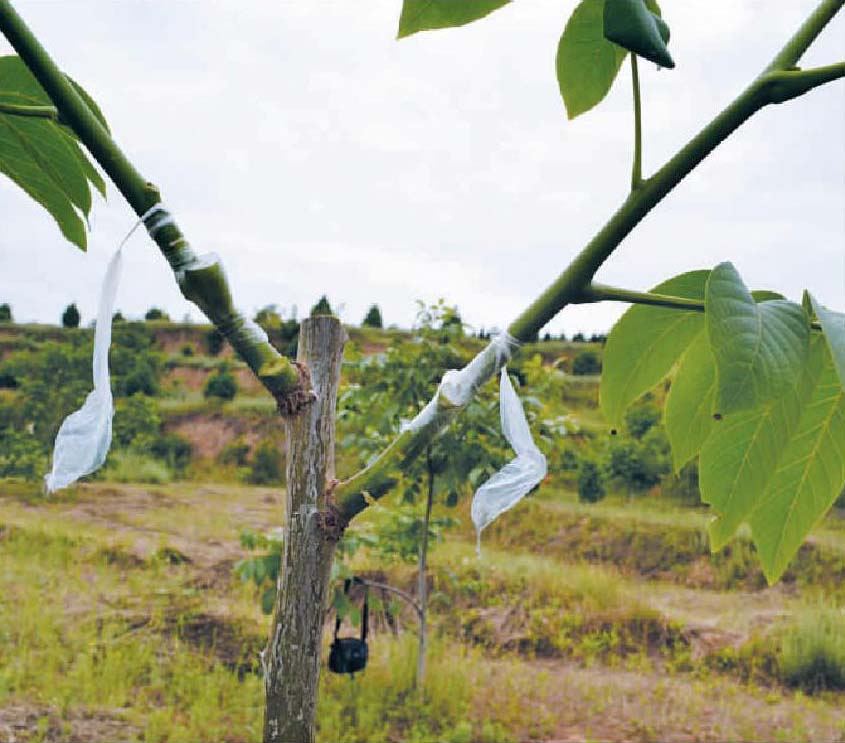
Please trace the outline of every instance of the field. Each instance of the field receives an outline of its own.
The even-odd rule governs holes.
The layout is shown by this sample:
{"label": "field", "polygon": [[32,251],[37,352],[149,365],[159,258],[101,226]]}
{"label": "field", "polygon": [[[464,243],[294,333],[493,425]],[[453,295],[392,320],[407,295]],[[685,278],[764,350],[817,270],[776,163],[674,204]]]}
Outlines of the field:
{"label": "field", "polygon": [[[430,555],[431,639],[425,683],[414,689],[416,654],[415,614],[383,602],[372,618],[371,659],[366,671],[354,679],[324,674],[319,707],[319,738],[324,741],[841,740],[845,730],[845,631],[839,606],[845,597],[845,522],[838,508],[815,531],[782,581],[768,588],[747,537],[711,556],[706,535],[707,508],[668,496],[671,477],[635,492],[608,485],[609,495],[596,504],[578,501],[573,476],[555,472],[548,482],[484,533],[481,558],[477,557],[466,497],[447,512],[458,520]],[[235,565],[253,554],[240,543],[245,528],[262,534],[282,523],[283,484],[253,485],[257,440],[275,433],[272,404],[256,391],[229,356],[205,356],[196,328],[165,325],[155,329],[155,347],[162,358],[154,404],[162,430],[191,441],[191,461],[180,469],[133,443],[117,453],[102,476],[47,499],[36,482],[13,476],[0,482],[0,741],[76,740],[245,741],[260,739],[262,690],[260,656],[270,622],[260,609],[261,587],[236,575]],[[579,456],[598,456],[610,438],[595,408],[595,378],[567,378],[558,391],[578,422],[572,450]],[[416,566],[363,547],[347,563],[355,574],[414,592]],[[570,365],[584,344],[550,342],[524,354],[537,360],[518,368],[528,390],[541,389],[538,370]],[[17,328],[0,339],[6,359],[68,337],[38,328]],[[201,387],[224,360],[242,381],[238,397],[224,404],[203,398]],[[354,333],[351,358],[381,352],[392,342],[390,333]],[[353,527],[363,535],[400,506],[390,498]],[[244,446],[242,463],[221,461],[234,445]],[[344,449],[338,466],[350,470],[357,464]],[[21,388],[10,388],[6,397],[20,403]]]}

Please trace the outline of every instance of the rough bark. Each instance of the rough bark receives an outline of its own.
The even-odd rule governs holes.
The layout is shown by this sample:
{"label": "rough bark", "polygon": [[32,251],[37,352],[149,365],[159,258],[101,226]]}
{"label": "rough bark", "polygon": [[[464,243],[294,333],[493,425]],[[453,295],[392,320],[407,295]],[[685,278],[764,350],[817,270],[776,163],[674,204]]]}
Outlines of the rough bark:
{"label": "rough bark", "polygon": [[345,333],[337,317],[320,316],[303,321],[299,336],[298,361],[307,365],[316,397],[314,404],[297,417],[287,421],[288,450],[284,548],[274,618],[267,647],[263,655],[266,701],[264,724],[264,743],[312,743],[315,738],[315,715],[321,659],[321,641],[327,602],[328,584],[335,546],[322,527],[327,488],[334,476],[334,430],[336,403]]}

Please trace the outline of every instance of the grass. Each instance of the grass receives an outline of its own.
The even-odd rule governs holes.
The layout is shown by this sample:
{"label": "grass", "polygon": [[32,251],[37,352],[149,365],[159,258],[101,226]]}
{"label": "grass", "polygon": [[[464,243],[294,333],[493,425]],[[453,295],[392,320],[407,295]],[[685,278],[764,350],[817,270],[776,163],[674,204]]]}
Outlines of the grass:
{"label": "grass", "polygon": [[[370,665],[357,680],[325,674],[321,682],[318,739],[328,741],[483,741],[589,739],[616,740],[693,739],[834,740],[845,722],[840,696],[830,691],[812,698],[780,688],[777,673],[787,673],[789,657],[811,658],[807,643],[790,645],[784,638],[822,638],[825,657],[840,657],[835,613],[813,631],[799,617],[820,615],[817,605],[770,591],[750,595],[685,588],[628,574],[614,565],[565,560],[541,540],[503,546],[485,532],[480,562],[474,554],[474,541],[454,532],[432,555],[432,631],[427,679],[421,689],[414,689],[415,639],[410,618],[395,638],[375,611]],[[0,487],[0,596],[0,724],[5,710],[28,722],[30,736],[54,740],[254,740],[260,737],[262,687],[255,673],[257,652],[268,628],[254,588],[232,577],[231,566],[242,555],[236,535],[244,525],[261,530],[279,521],[280,495],[276,490],[188,483],[147,486],[94,483],[49,502],[22,484]],[[628,534],[670,523],[673,514],[632,504],[634,514],[610,503],[601,518]],[[509,513],[513,529],[534,529],[553,519],[590,518],[577,504],[541,504],[534,511]],[[361,550],[354,567],[411,589],[413,566],[380,563]],[[702,624],[730,635],[729,643],[714,651],[695,638]],[[796,609],[796,621],[759,633],[760,617]],[[775,675],[758,679],[753,658],[771,659]],[[742,622],[726,614],[746,611]]]}
{"label": "grass", "polygon": [[842,622],[845,617],[841,609],[821,605],[811,608],[806,608],[784,628],[778,660],[781,678],[788,684],[802,689],[811,693],[826,689],[845,689],[845,627]]}

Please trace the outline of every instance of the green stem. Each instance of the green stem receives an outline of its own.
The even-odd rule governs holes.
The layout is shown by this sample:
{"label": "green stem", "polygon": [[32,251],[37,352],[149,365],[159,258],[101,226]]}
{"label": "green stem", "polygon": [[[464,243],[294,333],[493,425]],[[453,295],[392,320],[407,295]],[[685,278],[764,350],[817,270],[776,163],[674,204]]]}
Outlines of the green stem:
{"label": "green stem", "polygon": [[[784,91],[779,73],[791,71],[798,59],[831,19],[845,4],[845,0],[823,0],[770,65],[747,88],[651,177],[642,181],[637,189],[632,190],[619,208],[562,273],[508,328],[508,333],[520,342],[528,342],[567,304],[589,301],[589,288],[597,271],[630,232],[671,190],[723,141],[755,113],[766,105],[802,95],[816,85],[838,78],[838,64],[812,75],[813,86],[791,83]],[[460,409],[438,405],[437,414],[416,429],[402,431],[370,465],[336,487],[334,493],[342,517],[348,521],[368,506],[363,492],[377,499],[391,489],[396,481],[395,471],[406,468],[426,447],[433,438],[446,428]],[[485,370],[488,380],[498,369]],[[781,99],[775,101],[772,91],[780,91]]]}
{"label": "green stem", "polygon": [[642,139],[640,87],[636,54],[632,53],[630,55],[631,62],[633,94],[634,114],[634,150],[632,174],[631,188],[632,192],[639,188],[642,182]]}
{"label": "green stem", "polygon": [[[700,300],[618,288],[600,284],[592,283],[583,293],[578,303],[590,303],[604,301],[615,301],[689,311],[705,312],[705,302]],[[819,322],[813,321],[809,324],[813,330],[822,330]]]}
{"label": "green stem", "polygon": [[24,117],[47,118],[55,121],[58,120],[58,110],[54,107],[50,106],[28,105],[22,105],[0,102],[0,114],[4,114]]}
{"label": "green stem", "polygon": [[600,284],[592,283],[582,294],[577,303],[590,303],[604,301],[617,301],[676,309],[703,312],[705,303],[701,300],[623,289]]}
{"label": "green stem", "polygon": [[[154,232],[153,237],[176,275],[184,296],[198,305],[229,341],[280,404],[280,409],[293,411],[310,398],[302,389],[302,377],[296,366],[276,351],[269,342],[247,331],[250,323],[231,306],[228,283],[221,269],[210,267],[194,270],[200,263],[177,224],[169,222]],[[0,29],[53,102],[63,122],[70,127],[100,165],[139,217],[161,201],[159,190],[138,172],[11,5],[10,0],[0,0]],[[298,401],[291,404],[292,396]]]}

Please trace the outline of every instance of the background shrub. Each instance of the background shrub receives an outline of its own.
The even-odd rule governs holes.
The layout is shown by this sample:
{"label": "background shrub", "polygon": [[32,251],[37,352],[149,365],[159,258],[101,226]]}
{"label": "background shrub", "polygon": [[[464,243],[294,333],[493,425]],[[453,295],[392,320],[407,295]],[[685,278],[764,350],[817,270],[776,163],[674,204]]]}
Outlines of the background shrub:
{"label": "background shrub", "polygon": [[227,401],[233,400],[238,391],[237,381],[225,366],[221,366],[216,372],[209,376],[204,386],[203,393],[205,398],[215,398]]}

